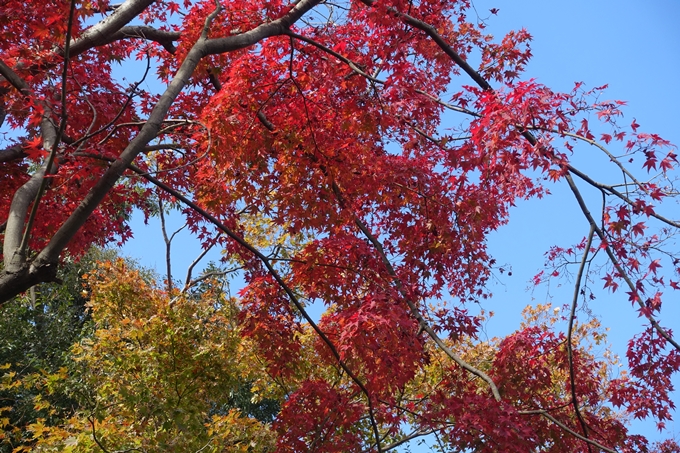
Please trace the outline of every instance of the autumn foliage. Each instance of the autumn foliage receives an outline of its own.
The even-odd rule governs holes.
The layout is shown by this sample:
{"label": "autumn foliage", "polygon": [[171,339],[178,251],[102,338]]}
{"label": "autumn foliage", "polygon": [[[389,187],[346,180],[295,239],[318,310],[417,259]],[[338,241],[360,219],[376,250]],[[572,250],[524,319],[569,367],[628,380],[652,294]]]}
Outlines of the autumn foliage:
{"label": "autumn foliage", "polygon": [[[203,290],[191,305],[195,282],[188,278],[184,288],[142,281],[119,263],[108,264],[91,280],[94,336],[71,351],[89,373],[118,373],[120,381],[108,388],[87,377],[96,405],[34,436],[35,448],[88,448],[195,451],[238,451],[243,448],[331,452],[388,451],[423,436],[434,435],[442,448],[466,451],[646,451],[648,441],[627,431],[628,417],[653,417],[662,428],[673,412],[671,377],[680,369],[680,346],[659,317],[662,304],[679,286],[680,258],[672,240],[680,226],[666,207],[677,193],[672,184],[678,162],[674,146],[622,117],[622,101],[601,101],[604,87],[589,89],[579,83],[568,93],[557,92],[522,74],[531,55],[528,31],[514,31],[497,41],[485,32],[485,23],[469,15],[469,1],[354,0],[331,3],[317,0],[248,2],[238,0],[89,2],[51,0],[43,2],[4,2],[0,8],[0,123],[12,130],[0,151],[3,266],[0,275],[0,300],[10,301],[36,284],[54,280],[59,263],[77,259],[91,246],[126,240],[131,234],[127,222],[133,209],[158,215],[157,203],[178,206],[205,247],[221,246],[227,262],[237,265],[245,282],[235,301],[213,289]],[[583,241],[572,246],[559,244],[549,251],[547,269],[535,277],[536,284],[569,274],[575,291],[562,317],[549,317],[550,307],[527,313],[527,323],[508,337],[486,342],[479,334],[483,317],[472,308],[492,295],[487,287],[496,263],[487,250],[487,235],[509,221],[509,209],[517,200],[548,195],[544,181],[567,185],[584,216]],[[576,308],[591,293],[585,279],[597,279],[639,313],[649,326],[629,343],[627,374],[613,375],[613,358],[592,348],[604,340],[598,323]],[[262,397],[277,399],[282,408],[270,425],[229,410],[215,411],[236,381],[261,381]],[[605,155],[619,180],[605,183],[572,162],[585,149]],[[176,383],[188,382],[199,406],[184,407]],[[317,320],[307,313],[311,304],[323,304],[326,312]],[[249,432],[255,445],[236,438],[236,432]],[[676,448],[671,441],[659,446],[660,452]],[[235,379],[223,381],[228,363]],[[96,438],[98,428],[110,447]]]}

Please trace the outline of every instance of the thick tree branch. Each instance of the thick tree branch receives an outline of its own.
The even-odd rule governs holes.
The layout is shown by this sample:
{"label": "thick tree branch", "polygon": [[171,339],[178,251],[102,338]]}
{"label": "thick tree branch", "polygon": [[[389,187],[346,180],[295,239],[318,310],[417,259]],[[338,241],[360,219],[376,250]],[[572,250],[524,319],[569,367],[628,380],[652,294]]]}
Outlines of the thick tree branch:
{"label": "thick tree branch", "polygon": [[0,163],[5,162],[10,162],[10,161],[22,159],[26,157],[26,155],[23,150],[23,146],[20,144],[16,144],[0,151]]}
{"label": "thick tree branch", "polygon": [[[41,121],[42,147],[47,150],[50,150],[56,142],[57,130],[51,119],[52,109],[47,103],[37,100],[43,108],[43,115]],[[35,97],[28,84],[11,68],[7,65],[4,61],[0,60],[0,75],[5,78],[8,82],[25,96],[30,97]]]}
{"label": "thick tree branch", "polygon": [[248,47],[255,44],[263,39],[274,36],[286,34],[290,26],[292,25],[315,6],[322,2],[319,0],[301,0],[287,14],[280,18],[269,23],[263,24],[253,29],[240,34],[226,37],[210,39],[206,40],[204,45],[205,55],[214,55],[237,50]]}
{"label": "thick tree branch", "polygon": [[24,224],[30,203],[34,200],[40,188],[45,172],[44,167],[39,170],[23,185],[14,194],[8,215],[3,247],[4,257],[4,271],[8,273],[14,273],[19,271],[25,263],[25,252],[20,247],[24,231]]}
{"label": "thick tree branch", "polygon": [[[25,260],[25,251],[20,249],[24,230],[24,224],[30,203],[38,195],[47,167],[43,166],[21,187],[16,191],[11,203],[6,226],[3,246],[4,262],[4,271],[8,273],[18,273],[23,267]],[[41,122],[41,130],[44,149],[51,149],[56,143],[57,131],[50,118],[51,110],[49,106],[43,102],[44,113]],[[33,93],[28,84],[6,64],[0,59],[0,74],[15,88],[28,97],[33,97]],[[18,150],[12,148],[6,153],[2,153],[3,157],[12,157],[23,153],[20,145],[14,145],[19,146]]]}
{"label": "thick tree branch", "polygon": [[[110,38],[118,33],[122,28],[154,2],[156,0],[128,0],[116,8],[112,14],[86,30],[75,40],[71,44],[71,56],[76,56],[92,48],[106,44],[110,42]],[[63,55],[63,51],[59,51],[59,55]]]}
{"label": "thick tree branch", "polygon": [[[68,18],[62,75],[61,84],[62,85],[60,97],[64,105],[66,104],[67,90],[67,79],[70,56],[70,45],[71,33],[75,12],[75,8],[76,0],[70,0],[70,9]],[[44,173],[28,219],[19,249],[19,255],[23,257],[27,248],[33,225],[41,199],[48,184]],[[56,172],[56,168],[53,169],[58,147],[65,129],[67,120],[67,112],[66,107],[62,106],[59,125],[54,142],[51,147],[46,163],[44,165],[46,172]]]}
{"label": "thick tree branch", "polygon": [[436,30],[435,28],[423,21],[417,19],[407,14],[393,10],[394,14],[401,18],[403,22],[426,33],[454,62],[484,90],[493,91],[491,85],[456,52]]}
{"label": "thick tree branch", "polygon": [[150,26],[134,25],[136,26],[125,26],[112,35],[108,36],[107,41],[100,44],[101,45],[108,44],[120,40],[134,38],[149,40],[161,44],[169,53],[174,54],[176,50],[176,48],[172,42],[178,41],[181,36],[179,32],[173,32],[160,30]]}
{"label": "thick tree branch", "polygon": [[148,119],[138,134],[109,168],[54,236],[50,242],[35,260],[35,267],[57,262],[59,255],[73,236],[82,226],[134,159],[157,134],[160,130],[161,124],[172,104],[190,78],[201,59],[209,54],[229,52],[253,45],[265,38],[284,33],[287,28],[321,0],[302,0],[293,10],[278,20],[261,25],[248,32],[239,35],[210,40],[200,39],[193,46],[173,79],[153,109]]}

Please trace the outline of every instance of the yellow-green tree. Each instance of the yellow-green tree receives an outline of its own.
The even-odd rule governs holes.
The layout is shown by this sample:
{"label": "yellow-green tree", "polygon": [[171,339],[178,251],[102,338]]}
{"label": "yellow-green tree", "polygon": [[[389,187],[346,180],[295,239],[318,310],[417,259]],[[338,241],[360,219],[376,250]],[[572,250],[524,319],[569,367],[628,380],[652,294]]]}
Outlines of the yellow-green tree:
{"label": "yellow-green tree", "polygon": [[74,391],[81,406],[71,417],[52,427],[40,420],[29,427],[34,443],[25,450],[82,452],[95,451],[191,452],[266,451],[273,449],[274,436],[267,424],[248,414],[269,418],[279,409],[273,401],[258,402],[257,394],[244,404],[244,395],[249,393],[249,384],[257,373],[257,358],[252,355],[247,344],[241,340],[239,329],[235,321],[237,308],[214,284],[199,294],[167,294],[139,272],[120,261],[104,264],[87,278],[92,283],[89,307],[94,325],[93,335],[72,346],[74,366],[62,383]]}

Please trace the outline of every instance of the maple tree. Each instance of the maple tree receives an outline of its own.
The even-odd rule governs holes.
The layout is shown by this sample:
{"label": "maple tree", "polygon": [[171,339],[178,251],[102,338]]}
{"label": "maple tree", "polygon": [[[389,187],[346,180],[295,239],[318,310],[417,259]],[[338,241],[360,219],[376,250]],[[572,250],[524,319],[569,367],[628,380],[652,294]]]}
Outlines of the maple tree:
{"label": "maple tree", "polygon": [[[54,280],[60,260],[79,258],[90,245],[129,238],[128,217],[134,207],[152,214],[151,193],[163,203],[182,205],[190,228],[208,247],[218,244],[242,269],[246,284],[239,297],[241,335],[258,345],[273,379],[293,382],[276,422],[279,450],[386,451],[407,439],[435,432],[445,445],[478,451],[551,450],[611,451],[646,448],[644,439],[630,435],[605,407],[612,404],[637,417],[655,417],[661,428],[673,409],[671,378],[680,366],[680,346],[659,318],[664,293],[678,289],[680,259],[671,242],[680,224],[665,213],[677,163],[675,148],[663,138],[622,122],[622,101],[599,101],[604,87],[559,93],[521,75],[530,55],[528,31],[510,32],[498,42],[485,32],[485,23],[468,18],[469,2],[374,0],[331,2],[316,0],[251,2],[126,0],[123,4],[56,0],[44,2],[7,2],[0,7],[0,119],[18,134],[0,153],[3,183],[0,190],[3,249],[0,300],[7,301],[37,284]],[[580,243],[550,250],[548,271],[535,277],[538,283],[575,267],[573,299],[565,333],[531,325],[495,344],[486,361],[459,346],[477,337],[480,319],[465,307],[490,296],[486,285],[496,264],[486,247],[487,234],[508,222],[509,207],[518,199],[545,196],[544,179],[563,183],[570,188],[590,230]],[[607,367],[576,346],[577,302],[590,293],[583,280],[600,272],[605,289],[625,294],[649,326],[628,344],[629,375],[609,380],[595,371]],[[584,143],[605,154],[621,178],[615,184],[599,181],[571,161]],[[404,392],[441,354],[448,360],[436,389],[405,404]],[[112,76],[113,66],[136,59],[147,67],[129,86]],[[304,307],[319,300],[329,308],[317,323]],[[325,372],[311,373],[305,357],[311,347]],[[158,94],[144,85],[153,72],[163,88]],[[443,125],[443,113],[460,115],[458,126]],[[583,188],[600,193],[603,205],[591,203]],[[189,291],[189,279],[184,290],[167,284],[168,297]],[[307,328],[314,332],[315,341],[303,340]],[[406,423],[414,432],[400,435]]]}
{"label": "maple tree", "polygon": [[[118,450],[136,447],[145,451],[194,451],[202,447],[207,451],[221,451],[232,446],[234,452],[256,447],[260,451],[273,443],[273,434],[266,424],[278,410],[278,402],[264,398],[252,402],[251,385],[259,376],[256,358],[250,352],[253,347],[241,340],[235,316],[235,304],[215,285],[172,299],[154,287],[152,277],[121,259],[103,264],[82,277],[92,290],[85,292],[91,318],[85,333],[73,343],[59,368],[6,372],[0,390],[13,391],[21,405],[3,408],[5,435],[0,438],[2,451],[41,451],[65,448],[69,451]],[[37,416],[27,417],[25,413],[32,405]],[[21,369],[21,363],[10,363],[7,368]],[[70,400],[70,405],[64,405],[59,398]]]}
{"label": "maple tree", "polygon": [[[0,307],[0,362],[4,379],[0,384],[0,418],[3,431],[0,435],[0,452],[9,453],[22,437],[27,425],[42,417],[49,423],[58,423],[71,411],[74,401],[67,392],[54,391],[53,381],[49,381],[45,376],[58,376],[70,361],[68,352],[73,344],[88,331],[89,317],[84,306],[86,301],[80,275],[93,269],[96,261],[111,255],[111,251],[103,254],[100,250],[91,250],[77,262],[64,263],[59,272],[60,283],[45,284],[35,287],[13,302]],[[40,406],[46,402],[49,406],[49,413]]]}

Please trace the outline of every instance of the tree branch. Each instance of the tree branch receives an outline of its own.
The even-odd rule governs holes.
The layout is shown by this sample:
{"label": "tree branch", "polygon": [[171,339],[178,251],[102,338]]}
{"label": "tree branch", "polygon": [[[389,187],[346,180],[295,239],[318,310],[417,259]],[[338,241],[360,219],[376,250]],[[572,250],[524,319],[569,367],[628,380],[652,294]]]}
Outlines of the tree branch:
{"label": "tree branch", "polygon": [[21,269],[25,261],[25,251],[22,251],[20,247],[24,230],[24,224],[30,203],[34,200],[40,188],[45,172],[44,166],[36,172],[31,178],[16,191],[11,203],[6,224],[6,228],[3,247],[4,259],[4,271],[8,273],[16,273]]}
{"label": "tree branch", "polygon": [[204,47],[206,55],[220,54],[241,49],[255,44],[263,39],[274,36],[286,34],[290,26],[292,25],[315,6],[322,2],[320,0],[301,0],[284,16],[274,21],[263,24],[253,29],[240,34],[221,38],[207,39]]}
{"label": "tree branch", "polygon": [[[70,51],[72,56],[76,56],[94,47],[110,43],[110,38],[120,32],[122,28],[154,2],[156,0],[128,0],[114,9],[112,14],[86,30],[82,33],[80,37],[72,42]],[[59,50],[58,53],[63,56],[63,51]]]}
{"label": "tree branch", "polygon": [[[57,130],[51,120],[51,115],[52,111],[50,106],[44,101],[37,100],[43,108],[43,115],[40,123],[42,138],[42,145],[45,150],[50,150],[56,141]],[[11,68],[0,59],[0,73],[8,82],[25,96],[30,97],[34,97],[34,93],[26,82]]]}
{"label": "tree branch", "polygon": [[[633,206],[634,202],[629,198],[611,186],[600,183],[594,180],[584,173],[574,167],[568,163],[567,167],[569,171],[590,185],[606,193],[614,195],[629,205]],[[680,222],[669,219],[652,211],[651,216],[668,225],[676,228],[680,228]],[[636,184],[636,186],[641,187]]]}
{"label": "tree branch", "polygon": [[67,83],[68,69],[70,58],[70,46],[71,34],[75,12],[75,6],[76,0],[70,0],[70,4],[66,35],[61,83],[62,87],[60,96],[62,103],[59,126],[57,130],[55,139],[49,151],[49,155],[44,165],[46,172],[43,176],[28,219],[19,248],[19,255],[23,257],[27,248],[32,228],[42,196],[48,185],[48,181],[45,177],[47,172],[56,172],[56,166],[54,166],[57,150],[66,127],[67,117],[67,112],[65,107],[67,95]]}
{"label": "tree branch", "polygon": [[355,222],[358,227],[372,244],[381,258],[397,289],[404,299],[421,328],[426,332],[444,353],[462,368],[486,382],[489,386],[494,397],[497,401],[501,401],[501,397],[498,388],[491,378],[485,373],[469,364],[451,350],[436,333],[422,316],[418,308],[410,298],[385,253],[382,245],[361,220],[355,217]]}
{"label": "tree branch", "polygon": [[570,434],[589,444],[609,453],[617,453],[617,450],[612,449],[605,446],[596,441],[583,436],[573,430],[563,423],[561,422],[544,410],[538,410],[536,411],[524,411],[518,412],[522,415],[528,415],[537,414],[542,416],[546,418]]}
{"label": "tree branch", "polygon": [[0,163],[6,162],[10,162],[10,161],[22,159],[26,157],[26,155],[23,150],[23,145],[19,144],[14,145],[0,151]]}
{"label": "tree branch", "polygon": [[[89,192],[81,203],[52,238],[50,242],[36,258],[34,266],[38,267],[56,262],[61,252],[73,236],[82,226],[89,216],[93,212],[133,160],[158,133],[162,122],[170,107],[190,78],[201,59],[207,55],[232,51],[253,45],[265,38],[284,33],[288,27],[322,0],[302,0],[286,15],[275,21],[263,24],[243,34],[217,39],[199,39],[190,50],[175,76],[154,107],[148,119],[137,135]],[[121,6],[114,15],[125,7]],[[140,1],[132,3],[143,3]]]}
{"label": "tree branch", "polygon": [[320,43],[316,41],[288,30],[285,34],[291,37],[309,44],[323,51],[332,55],[349,66],[353,71],[372,82],[384,85],[385,81],[376,78],[368,74],[359,68],[357,64],[337,52],[336,52]]}
{"label": "tree branch", "polygon": [[662,337],[668,341],[675,348],[680,351],[680,345],[670,336],[666,330],[661,327],[651,313],[646,312],[644,303],[641,298],[633,282],[625,271],[613,252],[602,229],[597,225],[573,179],[569,173],[566,173],[565,178],[579,205],[584,215],[604,246],[605,244],[605,252],[621,277],[630,289],[630,297],[638,304],[641,309],[641,314],[643,314]]}
{"label": "tree branch", "polygon": [[[456,52],[436,30],[436,29],[429,24],[405,13],[399,11],[393,7],[387,7],[389,12],[399,18],[405,23],[424,32],[466,73],[484,90],[494,91],[491,85]],[[373,6],[376,0],[360,0],[369,7]]]}
{"label": "tree branch", "polygon": [[[588,438],[588,430],[587,425],[581,413],[576,393],[576,388],[572,341],[573,337],[573,328],[576,315],[576,310],[578,299],[581,289],[581,282],[590,251],[594,234],[594,229],[591,225],[587,241],[574,285],[574,292],[571,306],[566,343],[569,366],[569,372],[572,402],[576,415],[581,425],[585,437]],[[590,452],[592,447],[587,445]]]}
{"label": "tree branch", "polygon": [[98,45],[105,45],[120,40],[133,38],[149,40],[156,42],[163,46],[169,53],[173,54],[176,52],[176,48],[173,43],[178,40],[181,36],[180,32],[175,32],[160,30],[150,26],[133,25],[135,26],[125,26],[113,34],[108,36],[106,41]]}

